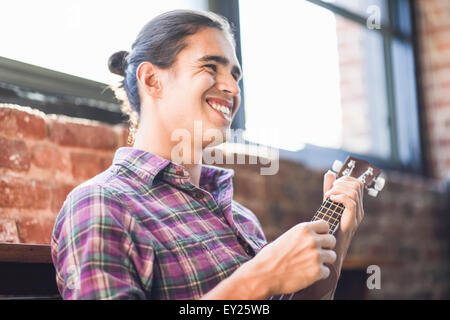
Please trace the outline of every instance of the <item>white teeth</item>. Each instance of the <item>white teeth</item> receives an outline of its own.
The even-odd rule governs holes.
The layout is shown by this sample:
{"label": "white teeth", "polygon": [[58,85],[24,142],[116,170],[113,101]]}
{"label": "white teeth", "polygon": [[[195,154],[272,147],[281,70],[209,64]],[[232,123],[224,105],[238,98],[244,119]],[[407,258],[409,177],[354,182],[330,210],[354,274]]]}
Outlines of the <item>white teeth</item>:
{"label": "white teeth", "polygon": [[230,112],[229,108],[220,105],[214,104],[211,103],[210,105],[215,109],[222,112],[223,113],[229,115],[230,113]]}

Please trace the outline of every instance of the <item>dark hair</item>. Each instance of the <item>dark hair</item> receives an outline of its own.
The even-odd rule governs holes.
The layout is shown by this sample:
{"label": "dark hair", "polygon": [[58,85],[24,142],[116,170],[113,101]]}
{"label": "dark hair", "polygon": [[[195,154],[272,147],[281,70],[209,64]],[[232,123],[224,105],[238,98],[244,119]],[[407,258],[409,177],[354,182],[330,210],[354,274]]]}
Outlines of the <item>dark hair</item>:
{"label": "dark hair", "polygon": [[187,43],[184,41],[186,37],[194,34],[201,29],[208,27],[215,28],[225,32],[235,47],[235,41],[232,27],[225,18],[212,12],[208,12],[189,10],[174,10],[162,14],[154,18],[150,21],[142,28],[132,46],[131,52],[123,51],[116,52],[109,59],[108,64],[110,72],[120,75],[124,77],[119,86],[114,88],[115,93],[117,98],[122,101],[122,111],[129,116],[130,128],[130,133],[129,142],[133,141],[135,132],[137,128],[140,111],[140,99],[137,87],[136,71],[138,66],[144,61],[148,61],[160,68],[165,69],[171,67],[175,61],[178,53],[186,47]]}

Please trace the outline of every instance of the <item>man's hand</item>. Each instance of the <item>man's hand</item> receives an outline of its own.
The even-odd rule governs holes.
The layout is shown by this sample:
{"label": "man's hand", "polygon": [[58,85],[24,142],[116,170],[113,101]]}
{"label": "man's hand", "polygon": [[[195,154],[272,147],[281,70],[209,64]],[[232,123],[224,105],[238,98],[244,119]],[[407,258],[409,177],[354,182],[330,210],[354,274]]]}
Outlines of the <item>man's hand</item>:
{"label": "man's hand", "polygon": [[333,264],[336,259],[336,253],[332,250],[337,242],[333,235],[328,234],[329,226],[324,220],[314,221],[315,222],[301,223],[296,225],[284,233],[278,238],[264,247],[253,259],[248,262],[248,273],[259,274],[268,295],[288,294],[304,288],[321,279],[327,278],[330,273],[330,269],[324,264]]}
{"label": "man's hand", "polygon": [[324,196],[323,200],[330,198],[332,201],[343,204],[345,207],[340,223],[339,231],[351,238],[356,231],[364,216],[363,201],[364,187],[364,183],[353,177],[345,176],[336,179],[336,174],[330,171],[325,174],[323,188]]}

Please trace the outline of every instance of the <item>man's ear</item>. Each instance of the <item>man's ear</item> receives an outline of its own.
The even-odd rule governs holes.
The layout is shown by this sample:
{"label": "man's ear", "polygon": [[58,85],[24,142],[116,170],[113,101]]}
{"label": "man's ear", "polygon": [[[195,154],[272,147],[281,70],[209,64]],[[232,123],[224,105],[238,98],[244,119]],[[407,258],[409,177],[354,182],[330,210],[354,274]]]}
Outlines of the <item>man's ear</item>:
{"label": "man's ear", "polygon": [[136,70],[136,74],[137,82],[139,82],[141,88],[150,95],[154,97],[160,97],[162,89],[162,85],[160,79],[158,75],[158,68],[151,63],[146,61],[141,63]]}

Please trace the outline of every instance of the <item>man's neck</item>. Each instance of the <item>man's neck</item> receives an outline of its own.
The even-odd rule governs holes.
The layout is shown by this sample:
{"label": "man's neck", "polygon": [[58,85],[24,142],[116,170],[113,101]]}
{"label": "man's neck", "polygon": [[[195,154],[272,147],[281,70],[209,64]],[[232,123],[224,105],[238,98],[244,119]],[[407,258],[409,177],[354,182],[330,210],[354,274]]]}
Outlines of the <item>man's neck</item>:
{"label": "man's neck", "polygon": [[155,135],[147,134],[138,131],[133,147],[137,149],[143,150],[162,157],[173,162],[183,166],[188,172],[190,176],[191,183],[198,187],[200,180],[202,164],[202,150],[195,150],[192,148],[186,152],[186,156],[191,155],[187,158],[177,159],[172,159],[172,150],[174,146],[167,142],[165,142],[160,139],[154,139],[150,140],[146,137],[151,137]]}

